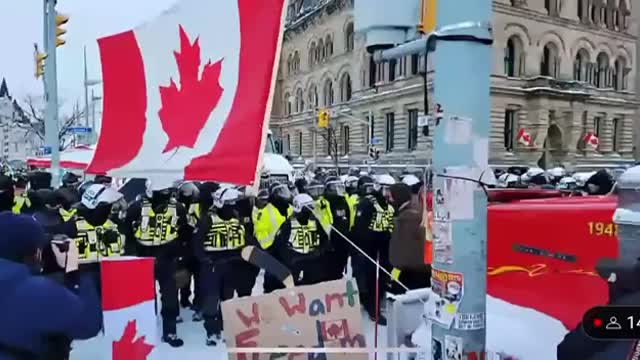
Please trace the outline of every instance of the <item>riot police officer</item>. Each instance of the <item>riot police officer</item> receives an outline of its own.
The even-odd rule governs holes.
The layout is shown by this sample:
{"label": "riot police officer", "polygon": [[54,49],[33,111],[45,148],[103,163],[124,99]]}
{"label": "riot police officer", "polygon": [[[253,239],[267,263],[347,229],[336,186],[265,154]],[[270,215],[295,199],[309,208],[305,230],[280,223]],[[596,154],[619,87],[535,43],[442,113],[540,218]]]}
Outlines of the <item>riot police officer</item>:
{"label": "riot police officer", "polygon": [[293,214],[282,224],[274,240],[274,256],[291,270],[296,285],[308,285],[330,280],[332,276],[326,271],[327,266],[331,261],[329,253],[330,246],[328,236],[321,226],[315,212],[316,202],[307,194],[299,194],[294,199]]}
{"label": "riot police officer", "polygon": [[307,189],[306,193],[310,195],[313,199],[317,201],[323,195],[324,191],[324,185],[318,180],[313,179],[315,180],[310,181],[307,187]]}
{"label": "riot police officer", "polygon": [[237,202],[240,198],[240,192],[233,188],[221,188],[214,193],[213,209],[202,214],[194,240],[198,257],[202,265],[200,276],[201,288],[204,294],[202,311],[207,338],[206,342],[207,346],[215,346],[221,339],[222,321],[220,307],[220,302],[232,298],[238,280],[235,276],[235,268],[244,261],[241,257],[241,250],[247,245],[245,228],[238,216]]}
{"label": "riot police officer", "polygon": [[[236,268],[236,292],[239,297],[250,296],[256,281],[257,276],[259,273],[260,269],[254,265],[248,262],[240,262]],[[247,238],[247,243],[257,244],[254,233],[254,227],[252,219],[252,214],[254,207],[254,198],[246,193],[246,187],[240,194],[237,204],[237,210],[239,218],[245,229],[245,235]]]}
{"label": "riot police officer", "polygon": [[[271,249],[275,237],[278,230],[292,212],[291,204],[292,196],[288,186],[285,184],[275,183],[270,186],[269,197],[269,201],[264,208],[254,214],[254,234],[261,247],[271,253],[274,249]],[[265,274],[264,283],[264,292],[269,293],[274,290],[279,289],[283,287],[282,283],[269,274]]]}
{"label": "riot police officer", "polygon": [[74,233],[72,237],[79,251],[79,262],[81,271],[93,273],[97,284],[100,286],[99,261],[106,258],[115,258],[124,254],[125,237],[116,224],[110,218],[113,205],[124,196],[112,188],[99,184],[93,184],[83,194],[82,200],[78,205],[73,227]]}
{"label": "riot police officer", "polygon": [[350,231],[352,226],[351,217],[351,211],[347,199],[344,183],[336,177],[328,177],[325,182],[324,194],[317,202],[316,212],[322,226],[330,236],[332,248],[330,258],[333,264],[327,269],[330,279],[335,280],[342,278],[349,256],[350,247],[343,236],[350,236]]}
{"label": "riot police officer", "polygon": [[[184,206],[187,212],[187,220],[188,226],[181,227],[180,241],[182,246],[181,251],[179,265],[180,270],[186,273],[187,279],[186,283],[179,289],[180,297],[180,303],[183,308],[192,308],[193,306],[190,300],[191,294],[191,278],[194,278],[194,284],[198,283],[197,278],[199,271],[199,265],[198,261],[193,253],[191,241],[200,216],[199,195],[199,188],[192,182],[183,182],[178,186],[177,193],[177,201]],[[193,303],[199,302],[199,288],[195,284],[194,289],[194,296]]]}
{"label": "riot police officer", "polygon": [[173,347],[180,347],[185,343],[177,335],[176,322],[179,314],[178,293],[175,277],[180,246],[178,229],[183,226],[187,226],[186,209],[171,197],[171,189],[164,187],[153,188],[153,184],[147,181],[147,188],[145,196],[131,204],[127,211],[125,222],[127,230],[126,254],[155,257],[155,275],[160,287],[162,326],[163,333],[162,340]]}
{"label": "riot police officer", "polygon": [[[393,227],[393,218],[394,210],[385,197],[389,192],[389,187],[396,181],[389,175],[385,174],[379,176],[376,182],[369,176],[362,176],[359,181],[359,187],[361,191],[361,197],[357,207],[353,233],[353,238],[356,244],[373,259],[377,259],[380,265],[390,272],[391,266],[389,262],[389,246],[390,238]],[[379,309],[375,309],[376,266],[366,259],[358,257],[357,265],[359,269],[354,269],[357,278],[360,278],[359,282],[362,286],[360,290],[362,304],[372,320],[377,318],[381,325],[386,324],[386,319],[379,313]],[[382,300],[385,298],[384,294],[389,278],[382,273],[378,281],[379,293],[378,304],[382,304]]]}

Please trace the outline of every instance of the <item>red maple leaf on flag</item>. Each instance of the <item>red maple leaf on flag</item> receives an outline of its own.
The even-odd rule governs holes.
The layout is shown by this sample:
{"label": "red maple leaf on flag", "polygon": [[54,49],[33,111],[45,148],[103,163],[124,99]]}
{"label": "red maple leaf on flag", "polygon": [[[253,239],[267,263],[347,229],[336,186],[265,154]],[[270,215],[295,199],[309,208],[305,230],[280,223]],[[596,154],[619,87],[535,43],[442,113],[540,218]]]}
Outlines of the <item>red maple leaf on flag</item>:
{"label": "red maple leaf on flag", "polygon": [[122,336],[119,341],[113,341],[112,346],[112,360],[146,360],[155,346],[145,343],[145,336],[142,336],[135,339],[137,332],[135,320],[132,320],[127,323]]}
{"label": "red maple leaf on flag", "polygon": [[180,90],[171,77],[169,86],[159,86],[162,106],[158,113],[163,129],[169,137],[168,142],[164,149],[163,153],[182,146],[193,148],[200,132],[214,109],[220,100],[223,90],[219,83],[222,59],[212,64],[210,59],[205,65],[200,76],[200,63],[201,65],[199,37],[191,44],[189,39],[183,28],[179,25],[180,47],[180,52],[174,51],[176,61],[180,77]]}

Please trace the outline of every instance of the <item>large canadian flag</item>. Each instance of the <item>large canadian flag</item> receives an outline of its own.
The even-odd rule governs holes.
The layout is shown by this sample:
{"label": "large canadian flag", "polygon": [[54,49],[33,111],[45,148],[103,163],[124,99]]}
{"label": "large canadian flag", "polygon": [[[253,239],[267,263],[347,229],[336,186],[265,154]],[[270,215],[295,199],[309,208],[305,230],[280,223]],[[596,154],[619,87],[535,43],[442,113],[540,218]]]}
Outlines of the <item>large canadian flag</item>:
{"label": "large canadian flag", "polygon": [[106,358],[114,360],[137,360],[152,359],[152,352],[159,341],[157,319],[155,311],[155,291],[154,258],[122,258],[119,259],[101,261],[102,299],[104,326],[104,335],[110,347],[104,351],[111,352],[111,356]]}
{"label": "large canadian flag", "polygon": [[149,178],[164,177],[192,180],[207,180],[238,184],[251,184],[255,179],[268,126],[271,100],[277,69],[284,17],[284,0],[183,0],[174,7],[151,21],[132,30],[98,40],[102,66],[104,103],[102,125],[96,152],[86,172],[116,176]]}

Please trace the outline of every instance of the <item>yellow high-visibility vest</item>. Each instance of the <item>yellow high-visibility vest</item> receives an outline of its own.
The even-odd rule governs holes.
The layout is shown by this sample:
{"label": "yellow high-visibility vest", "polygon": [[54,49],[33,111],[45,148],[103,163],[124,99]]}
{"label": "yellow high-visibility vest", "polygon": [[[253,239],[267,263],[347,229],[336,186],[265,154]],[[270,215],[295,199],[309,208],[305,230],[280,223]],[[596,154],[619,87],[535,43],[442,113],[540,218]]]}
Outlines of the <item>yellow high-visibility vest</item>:
{"label": "yellow high-visibility vest", "polygon": [[205,236],[204,245],[205,252],[213,252],[239,249],[245,246],[245,230],[240,221],[234,218],[226,221],[213,214],[210,216],[211,220],[211,224]]}
{"label": "yellow high-visibility vest", "polygon": [[[271,204],[267,204],[263,209],[254,208],[252,212],[252,218],[254,226],[254,234],[257,240],[263,249],[267,249],[272,246],[276,234],[282,224],[286,221],[286,217],[282,216],[275,206]],[[288,209],[287,217],[291,216],[293,212],[291,205]]]}
{"label": "yellow high-visibility vest", "polygon": [[302,225],[295,219],[291,219],[291,232],[288,241],[294,251],[303,254],[307,254],[312,252],[320,246],[320,237],[316,221],[310,219],[306,225]]}
{"label": "yellow high-visibility vest", "polygon": [[156,214],[147,200],[143,202],[140,222],[135,232],[135,237],[139,244],[146,246],[160,246],[174,241],[177,237],[177,223],[178,219],[177,210],[175,204],[169,204],[166,211],[161,214]]}
{"label": "yellow high-visibility vest", "polygon": [[15,196],[14,201],[14,205],[12,208],[12,212],[15,214],[20,214],[23,210],[24,207],[28,208],[32,205],[31,204],[30,200],[25,193],[21,195]]}
{"label": "yellow high-visibility vest", "polygon": [[63,208],[61,208],[60,207],[59,212],[61,216],[65,222],[70,220],[76,215],[77,211],[77,209],[73,208],[68,211]]}
{"label": "yellow high-visibility vest", "polygon": [[388,204],[387,209],[383,208],[374,197],[369,195],[367,197],[373,204],[375,211],[375,213],[371,220],[369,227],[370,230],[378,232],[391,232],[393,229],[393,220],[394,210],[392,206]]}
{"label": "yellow high-visibility vest", "polygon": [[108,220],[101,226],[94,227],[81,217],[76,222],[77,235],[74,240],[79,251],[79,263],[83,264],[98,262],[100,259],[118,257],[124,254],[125,236],[119,232],[116,224]]}

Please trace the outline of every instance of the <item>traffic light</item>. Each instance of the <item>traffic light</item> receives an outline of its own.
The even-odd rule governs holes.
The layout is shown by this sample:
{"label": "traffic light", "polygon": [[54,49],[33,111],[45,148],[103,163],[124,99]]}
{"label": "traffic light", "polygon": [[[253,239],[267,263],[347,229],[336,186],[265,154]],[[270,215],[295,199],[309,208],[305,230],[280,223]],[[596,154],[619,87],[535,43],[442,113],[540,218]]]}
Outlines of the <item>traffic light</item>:
{"label": "traffic light", "polygon": [[434,31],[436,26],[436,10],[437,0],[421,0],[421,18],[420,23],[418,27],[419,32],[426,34],[430,33]]}
{"label": "traffic light", "polygon": [[47,58],[47,54],[36,51],[34,54],[35,68],[35,72],[34,74],[36,79],[37,79],[44,75],[45,59]]}
{"label": "traffic light", "polygon": [[380,155],[380,151],[374,146],[372,144],[369,148],[368,154],[370,159],[376,161],[374,160],[378,160]]}
{"label": "traffic light", "polygon": [[329,126],[330,119],[330,115],[328,110],[323,108],[319,110],[318,114],[317,125],[318,128],[328,128]]}
{"label": "traffic light", "polygon": [[56,26],[55,30],[56,32],[56,47],[62,46],[62,45],[66,44],[66,40],[65,40],[59,37],[63,35],[68,31],[60,26],[62,26],[68,23],[69,19],[70,18],[66,16],[58,13],[55,18],[55,22]]}

